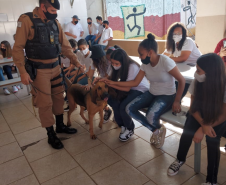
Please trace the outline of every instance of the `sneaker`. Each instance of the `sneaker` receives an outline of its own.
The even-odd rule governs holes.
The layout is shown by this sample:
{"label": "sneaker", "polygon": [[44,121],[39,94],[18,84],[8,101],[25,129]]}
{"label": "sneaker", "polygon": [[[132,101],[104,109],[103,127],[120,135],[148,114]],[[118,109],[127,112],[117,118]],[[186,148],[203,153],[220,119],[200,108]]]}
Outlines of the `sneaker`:
{"label": "sneaker", "polygon": [[157,148],[161,148],[163,145],[165,140],[166,130],[165,126],[163,125],[162,125],[157,134],[153,133],[151,138],[150,140],[151,144],[152,144]]}
{"label": "sneaker", "polygon": [[19,90],[21,89],[20,85],[19,84],[18,86],[15,87]]}
{"label": "sneaker", "polygon": [[126,127],[122,126],[121,125],[121,130],[120,135],[124,133],[126,129]]}
{"label": "sneaker", "polygon": [[112,114],[112,111],[109,107],[108,110],[105,110],[104,119],[104,123],[107,123],[109,121]]}
{"label": "sneaker", "polygon": [[13,90],[13,94],[14,93],[18,92],[18,90],[16,86],[12,86]]}
{"label": "sneaker", "polygon": [[131,130],[126,129],[123,134],[120,134],[119,139],[124,142],[130,139],[130,137],[135,133],[133,132],[135,131]]}
{"label": "sneaker", "polygon": [[64,112],[68,112],[69,111],[69,107],[68,105],[65,109],[64,107]]}
{"label": "sneaker", "polygon": [[10,95],[11,94],[7,88],[3,88],[3,90],[5,95]]}
{"label": "sneaker", "polygon": [[216,185],[218,184],[207,182],[205,183],[200,184],[202,185]]}
{"label": "sneaker", "polygon": [[178,173],[180,168],[184,163],[184,162],[177,160],[176,160],[169,166],[168,170],[168,174],[169,176],[173,176],[177,174]]}

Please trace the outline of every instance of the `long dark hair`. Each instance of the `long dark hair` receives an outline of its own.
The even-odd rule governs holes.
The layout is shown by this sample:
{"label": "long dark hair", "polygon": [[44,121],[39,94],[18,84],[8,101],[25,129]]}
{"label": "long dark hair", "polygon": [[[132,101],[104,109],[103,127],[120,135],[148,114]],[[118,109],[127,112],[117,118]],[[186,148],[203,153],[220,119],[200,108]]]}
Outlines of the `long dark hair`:
{"label": "long dark hair", "polygon": [[7,57],[12,57],[12,50],[10,45],[8,41],[2,41],[1,44],[4,44],[6,51],[3,53],[0,49],[0,54],[2,54],[4,58]]}
{"label": "long dark hair", "polygon": [[[186,39],[187,35],[187,30],[183,23],[177,22],[176,22],[172,24],[169,28],[167,32],[167,36],[166,47],[167,50],[172,52],[172,55],[175,51],[176,46],[177,48],[180,51],[181,50],[184,43]],[[173,39],[173,33],[175,29],[176,28],[178,27],[181,27],[182,29],[182,38],[177,47],[176,45],[175,47],[175,41]]]}
{"label": "long dark hair", "polygon": [[224,95],[225,91],[226,80],[225,71],[225,67],[223,61],[218,55],[213,53],[203,55],[197,59],[197,64],[205,73],[206,77],[205,82],[201,83],[196,80],[195,84],[194,95],[194,99],[190,109],[191,113],[195,113],[196,111],[200,112],[203,118],[204,124],[214,123],[219,117],[222,112]]}
{"label": "long dark hair", "polygon": [[119,48],[114,51],[113,51],[111,55],[111,59],[118,61],[121,63],[121,68],[119,70],[115,70],[112,66],[112,70],[111,79],[113,81],[118,81],[118,80],[122,81],[126,81],[128,77],[128,73],[130,64],[135,64],[140,67],[140,65],[135,61],[131,59],[123,49]]}
{"label": "long dark hair", "polygon": [[97,67],[97,71],[100,76],[101,71],[102,72],[106,72],[109,65],[107,61],[106,56],[103,56],[97,59],[93,59],[93,64],[96,69]]}

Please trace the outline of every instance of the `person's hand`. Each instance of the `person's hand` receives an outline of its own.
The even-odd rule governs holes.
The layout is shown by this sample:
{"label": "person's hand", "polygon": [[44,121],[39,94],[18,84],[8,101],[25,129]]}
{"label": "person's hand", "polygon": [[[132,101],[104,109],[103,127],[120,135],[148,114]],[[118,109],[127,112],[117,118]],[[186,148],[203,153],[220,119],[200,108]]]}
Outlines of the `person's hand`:
{"label": "person's hand", "polygon": [[225,55],[226,57],[226,48],[222,47],[221,48],[221,49],[219,53],[219,55],[222,59]]}
{"label": "person's hand", "polygon": [[196,143],[200,143],[202,140],[204,136],[204,134],[201,126],[196,132],[193,138],[193,141]]}
{"label": "person's hand", "polygon": [[76,77],[76,75],[75,75],[70,79],[71,83],[73,83]]}
{"label": "person's hand", "polygon": [[97,41],[97,39],[96,37],[94,41]]}
{"label": "person's hand", "polygon": [[116,82],[114,81],[112,81],[106,78],[103,78],[99,81],[102,81],[106,83],[107,85],[112,86],[110,85],[115,85]]}
{"label": "person's hand", "polygon": [[172,107],[172,111],[175,113],[180,113],[181,111],[181,107],[180,102],[176,101],[175,100]]}
{"label": "person's hand", "polygon": [[202,127],[203,133],[209,136],[210,137],[215,138],[217,136],[212,126],[208,125],[203,125]]}
{"label": "person's hand", "polygon": [[76,35],[72,35],[74,36],[72,37],[76,39],[78,37]]}
{"label": "person's hand", "polygon": [[31,79],[29,74],[27,73],[22,73],[24,74],[20,74],[21,80],[21,82],[25,85],[29,85],[30,82],[33,82]]}
{"label": "person's hand", "polygon": [[84,33],[85,32],[81,32],[80,35],[80,37],[82,37]]}
{"label": "person's hand", "polygon": [[86,69],[85,63],[84,65],[80,65],[79,67],[80,69],[79,70],[83,73],[85,73]]}
{"label": "person's hand", "polygon": [[89,29],[91,26],[91,24],[88,24]]}
{"label": "person's hand", "polygon": [[89,91],[90,89],[91,91],[92,85],[93,84],[86,84],[88,85],[84,86],[85,90]]}
{"label": "person's hand", "polygon": [[101,79],[101,77],[98,77],[94,78],[94,79],[92,83],[93,85]]}
{"label": "person's hand", "polygon": [[65,76],[68,77],[70,76],[71,70],[71,66],[67,68],[62,71],[66,72]]}
{"label": "person's hand", "polygon": [[104,40],[103,43],[106,43],[108,41]]}
{"label": "person's hand", "polygon": [[0,59],[3,59],[3,55],[0,54]]}

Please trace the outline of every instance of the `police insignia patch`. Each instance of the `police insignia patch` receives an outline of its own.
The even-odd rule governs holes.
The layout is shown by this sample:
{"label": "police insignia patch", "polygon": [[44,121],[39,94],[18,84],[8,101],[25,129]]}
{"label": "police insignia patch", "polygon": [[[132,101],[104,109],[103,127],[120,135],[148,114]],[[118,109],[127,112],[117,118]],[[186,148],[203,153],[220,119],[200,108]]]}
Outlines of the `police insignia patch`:
{"label": "police insignia patch", "polygon": [[17,27],[21,27],[22,26],[22,22],[17,22]]}

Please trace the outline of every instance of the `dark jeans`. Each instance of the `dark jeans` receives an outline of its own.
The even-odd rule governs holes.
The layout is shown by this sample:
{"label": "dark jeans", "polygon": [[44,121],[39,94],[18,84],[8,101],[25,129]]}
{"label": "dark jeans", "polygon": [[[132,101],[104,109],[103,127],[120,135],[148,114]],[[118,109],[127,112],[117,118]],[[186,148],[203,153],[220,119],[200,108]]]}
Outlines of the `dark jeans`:
{"label": "dark jeans", "polygon": [[114,116],[115,120],[119,127],[123,126],[130,130],[134,130],[135,125],[134,124],[131,117],[126,113],[126,106],[134,99],[142,93],[141,91],[134,90],[130,90],[128,96],[120,102],[119,100],[114,99],[111,97],[109,98],[108,103],[112,108],[114,112]]}
{"label": "dark jeans", "polygon": [[3,74],[3,70],[0,66],[0,81],[5,81],[5,79]]}
{"label": "dark jeans", "polygon": [[[206,181],[210,182],[211,183],[217,183],[217,178],[219,165],[220,157],[220,143],[221,137],[224,133],[226,130],[226,121],[221,124],[215,127],[214,128],[214,132],[215,130],[217,136],[216,138],[212,138],[206,135],[207,149],[208,164],[207,171],[207,176]],[[192,143],[193,138],[196,131],[200,128],[200,124],[197,121],[192,115],[188,114],[187,120],[186,120],[182,136],[181,135],[179,147],[177,155],[177,159],[180,161],[186,161],[186,157],[189,149]]]}
{"label": "dark jeans", "polygon": [[[189,83],[185,83],[185,87],[181,98],[181,101],[187,93],[188,90],[190,85]],[[177,91],[178,87],[178,83],[179,82],[175,81],[176,89]]]}
{"label": "dark jeans", "polygon": [[[126,108],[127,113],[133,118],[139,122],[153,132],[157,129],[161,128],[161,126],[159,120],[161,115],[171,109],[175,98],[175,94],[171,95],[161,95],[155,96],[157,95],[153,95],[148,91],[139,96],[131,102],[130,102]],[[148,109],[145,116],[138,111],[140,110],[148,107]]]}
{"label": "dark jeans", "polygon": [[9,79],[13,79],[12,72],[12,67],[8,65],[4,65],[3,68],[3,69],[6,74],[8,78]]}
{"label": "dark jeans", "polygon": [[96,44],[98,44],[99,41],[101,37],[100,37],[95,41],[93,40],[91,44],[92,46]]}
{"label": "dark jeans", "polygon": [[95,40],[96,36],[97,35],[88,35],[88,37],[87,35],[85,39],[88,44],[89,44],[89,39],[91,42],[91,46],[92,44],[92,42]]}

